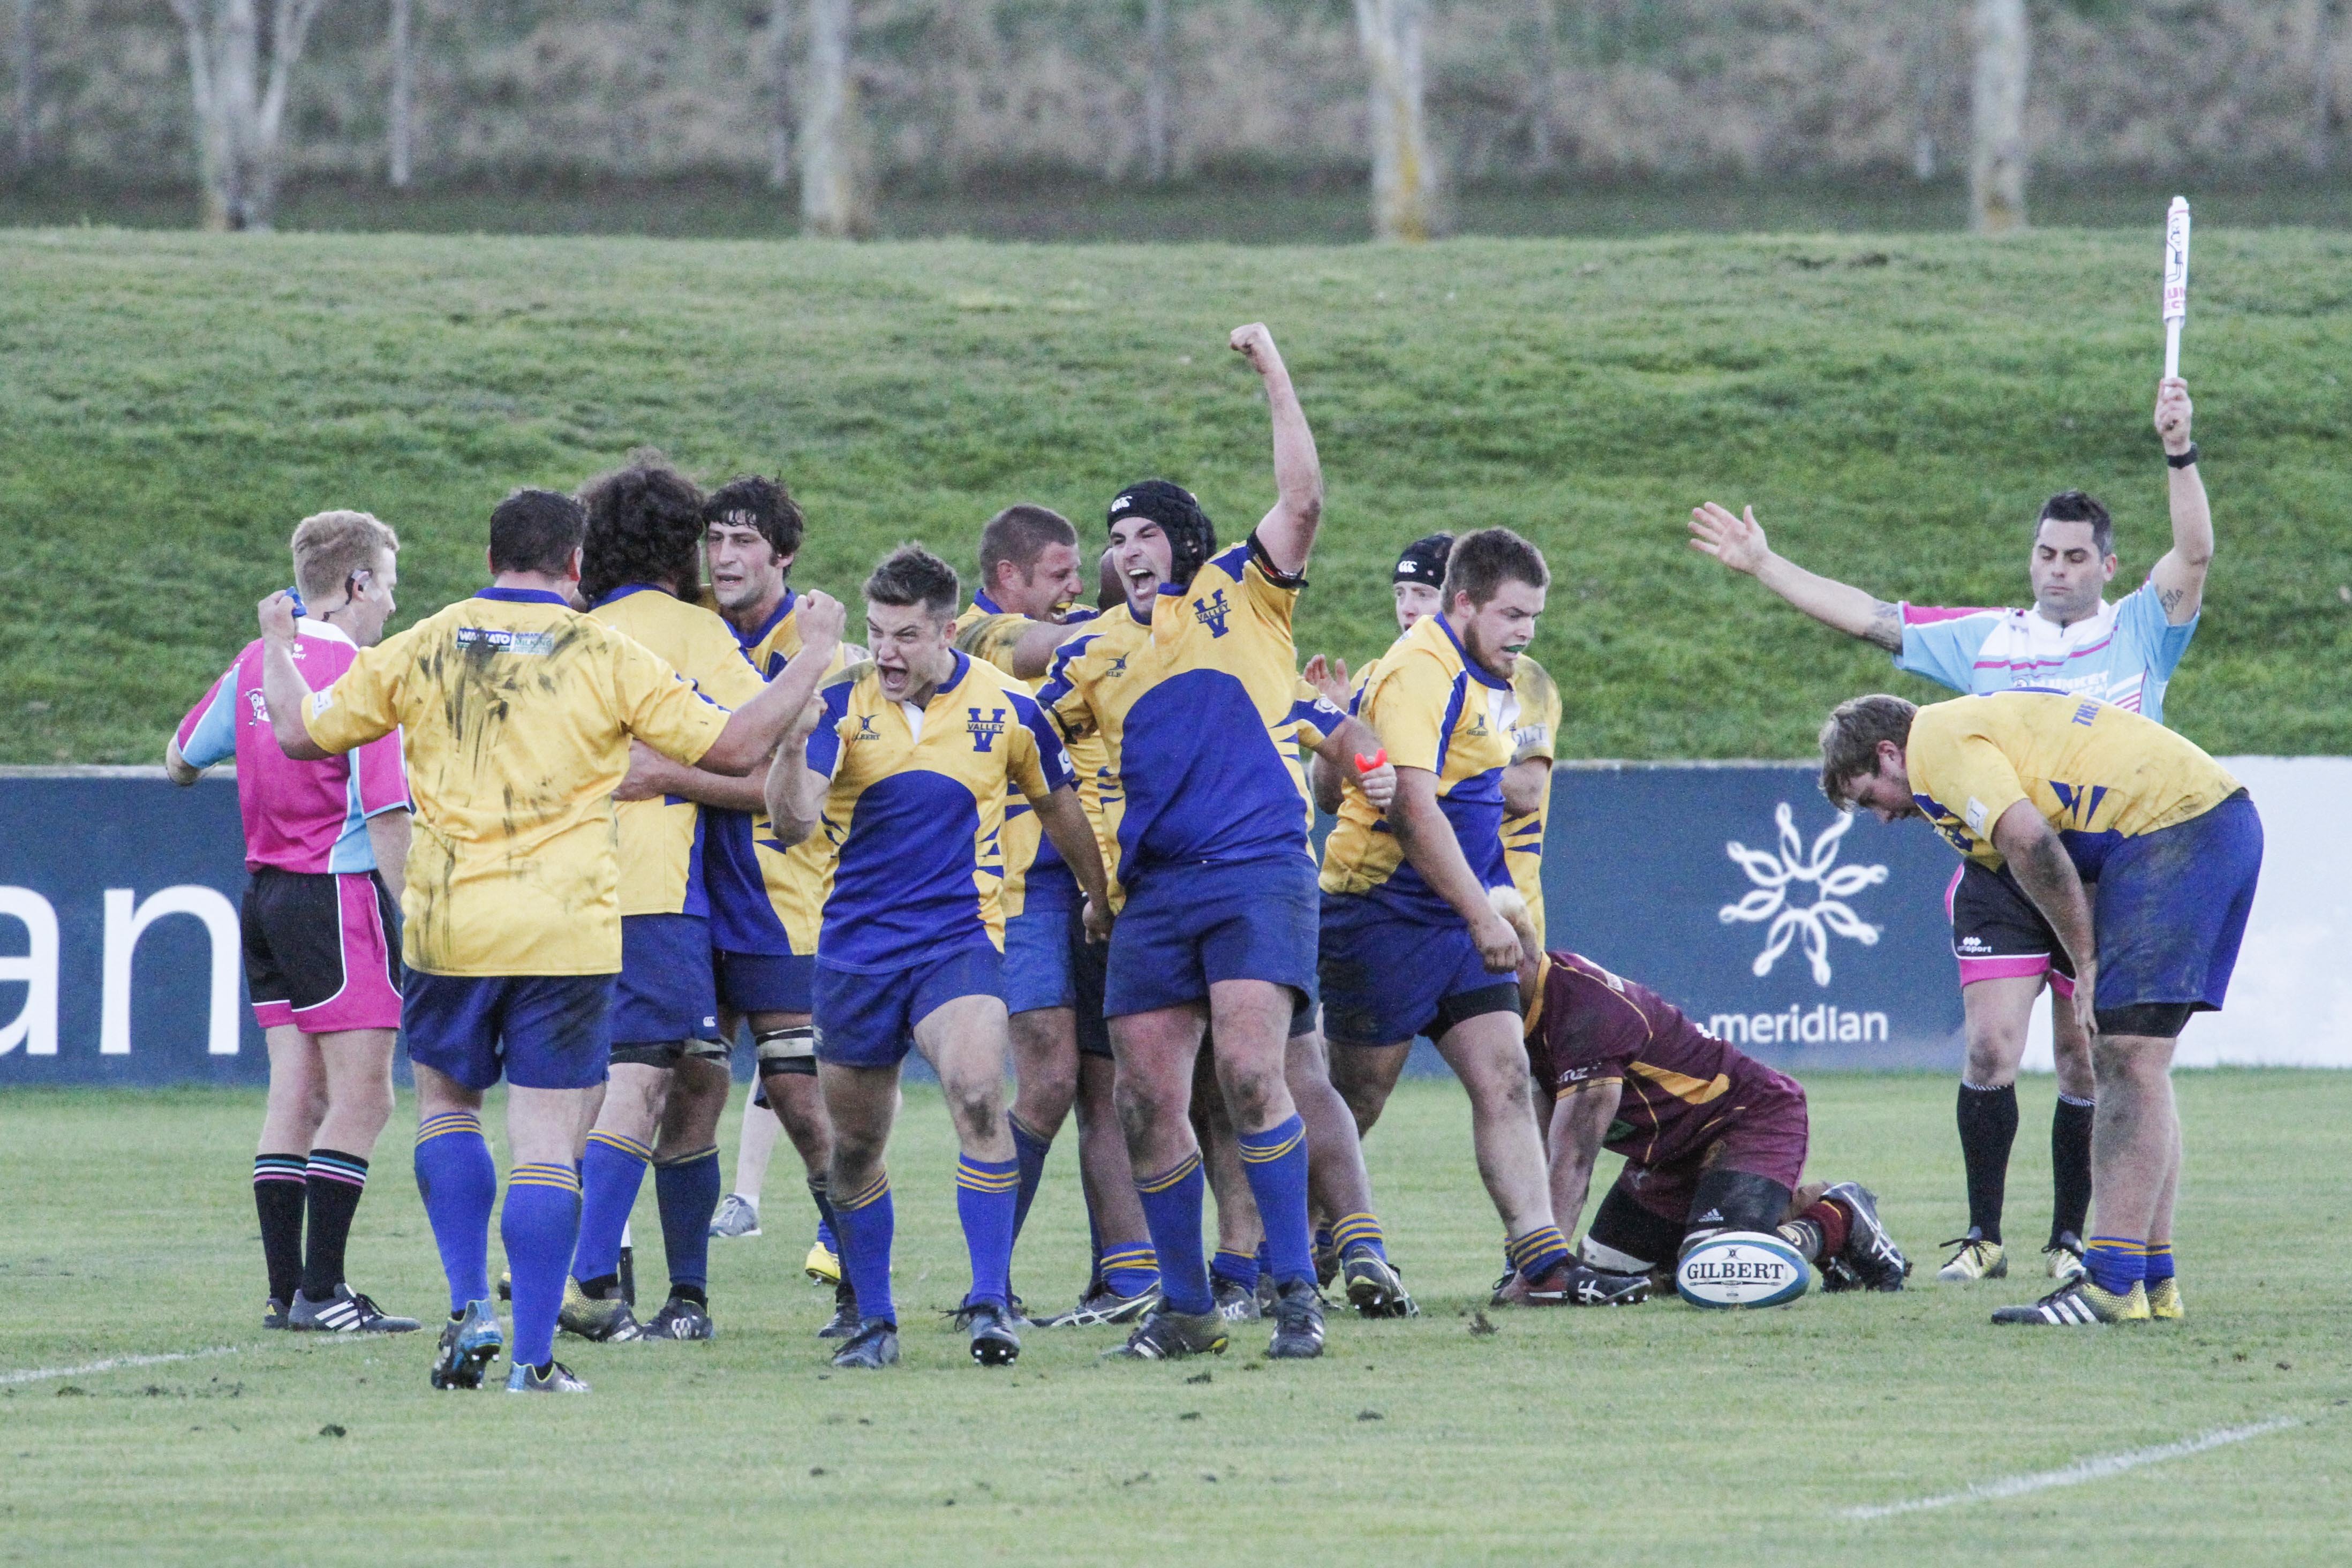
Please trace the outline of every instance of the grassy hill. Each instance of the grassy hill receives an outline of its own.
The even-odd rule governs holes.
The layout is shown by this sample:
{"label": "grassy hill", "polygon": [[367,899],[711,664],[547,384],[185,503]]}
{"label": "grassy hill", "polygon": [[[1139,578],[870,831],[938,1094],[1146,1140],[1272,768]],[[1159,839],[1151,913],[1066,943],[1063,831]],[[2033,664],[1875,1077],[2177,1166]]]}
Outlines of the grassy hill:
{"label": "grassy hill", "polygon": [[[1931,693],[1684,548],[1684,517],[1699,499],[1754,503],[1783,552],[1893,598],[1997,604],[2021,597],[2028,519],[2048,491],[2087,487],[2116,510],[2127,581],[2166,547],[2163,471],[2148,418],[2159,348],[2154,229],[2144,236],[2044,232],[2000,245],[1957,237],[1456,242],[1423,249],[1143,248],[302,236],[242,238],[79,229],[0,233],[0,763],[142,761],[252,628],[251,603],[288,576],[283,542],[299,516],[334,504],[372,509],[402,531],[403,624],[478,584],[486,512],[514,484],[571,485],[649,443],[707,477],[782,469],[813,518],[800,581],[846,594],[887,545],[919,538],[963,563],[982,519],[1016,498],[1056,506],[1096,537],[1105,500],[1125,480],[1157,471],[1195,488],[1227,538],[1244,533],[1273,493],[1263,405],[1223,341],[1234,323],[1263,317],[1285,346],[1322,447],[1330,504],[1299,626],[1301,647],[1366,657],[1389,640],[1386,570],[1399,544],[1434,527],[1515,526],[1546,547],[1557,579],[1537,650],[1567,695],[1564,755],[1797,756],[1835,700],[1874,687]],[[2352,235],[2217,230],[2200,233],[2187,357],[2221,540],[2206,622],[2168,700],[2171,721],[2217,752],[2352,750],[2352,447],[2345,429],[2352,330]]]}

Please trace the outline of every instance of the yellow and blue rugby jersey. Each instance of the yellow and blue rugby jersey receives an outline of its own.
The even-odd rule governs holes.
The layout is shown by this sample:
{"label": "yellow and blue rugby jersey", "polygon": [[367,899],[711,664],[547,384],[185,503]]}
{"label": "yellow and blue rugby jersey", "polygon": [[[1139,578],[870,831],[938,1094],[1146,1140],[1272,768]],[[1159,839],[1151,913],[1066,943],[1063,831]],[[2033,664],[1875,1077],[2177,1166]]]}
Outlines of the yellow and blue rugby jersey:
{"label": "yellow and blue rugby jersey", "polygon": [[1099,689],[1106,692],[1127,681],[1133,658],[1149,637],[1149,630],[1121,604],[1102,614],[1059,644],[1037,700],[1065,742],[1076,778],[1079,799],[1097,838],[1115,909],[1123,905],[1124,892],[1119,881],[1118,827],[1126,802],[1113,749],[1085,693]]}
{"label": "yellow and blue rugby jersey", "polygon": [[2083,876],[2095,879],[2100,864],[2116,843],[2181,823],[2210,810],[2239,789],[2239,782],[2194,743],[2138,713],[2079,694],[2011,692],[1958,699],[1918,710],[1906,749],[1906,765],[1915,800],[1943,837],[1967,858],[1996,869],[2002,862],[1990,837],[2001,815],[2020,799],[2029,800],[2057,832]]}
{"label": "yellow and blue rugby jersey", "polygon": [[[604,596],[590,612],[594,618],[623,631],[669,662],[704,698],[729,710],[739,708],[757,695],[763,685],[726,622],[711,612],[649,584],[627,584]],[[623,916],[654,913],[709,914],[704,876],[706,816],[695,802],[674,796],[615,804],[620,863],[619,910]]]}
{"label": "yellow and blue rugby jersey", "polygon": [[[1045,874],[1058,868],[1066,875],[1066,868],[1027,801],[1015,792],[1008,795],[1000,844],[1003,874],[1001,896],[1003,916],[1009,921],[1024,911],[1031,871]],[[986,661],[1034,695],[1044,688],[1046,677],[1021,683],[1013,670],[1015,645],[1034,623],[1029,617],[1002,610],[985,593],[975,593],[973,604],[954,621],[955,645],[969,656]],[[1087,611],[1068,623],[1073,628],[1096,617]]]}
{"label": "yellow and blue rugby jersey", "polygon": [[1082,657],[1068,663],[1066,694],[1051,684],[1044,694],[1059,711],[1071,699],[1083,702],[1106,742],[1125,797],[1116,829],[1122,880],[1130,888],[1155,867],[1190,863],[1253,862],[1292,857],[1312,865],[1300,809],[1297,758],[1288,754],[1298,680],[1290,619],[1304,581],[1273,568],[1254,536],[1205,562],[1186,588],[1162,587],[1147,635],[1114,679],[1105,662]]}
{"label": "yellow and blue rugby jersey", "polygon": [[824,714],[806,743],[807,765],[829,780],[821,826],[837,848],[816,952],[820,963],[861,974],[890,972],[985,941],[1003,949],[998,842],[1008,785],[1034,803],[1076,783],[1062,743],[1020,681],[958,651],[951,674],[919,711],[887,697],[872,666],[833,679],[821,690]]}
{"label": "yellow and blue rugby jersey", "polygon": [[667,662],[625,633],[573,610],[552,593],[491,587],[361,653],[333,686],[315,694],[302,716],[311,740],[328,752],[343,752],[401,727],[415,811],[404,901],[404,962],[428,973],[467,976],[593,974],[618,972],[621,953],[613,791],[626,774],[631,736],[683,763],[697,763],[726,727],[727,713],[700,696]]}
{"label": "yellow and blue rugby jersey", "polygon": [[[1471,660],[1442,615],[1419,619],[1376,663],[1355,699],[1357,716],[1374,728],[1395,767],[1422,769],[1435,774],[1438,805],[1451,825],[1470,868],[1486,888],[1511,884],[1502,843],[1502,770],[1512,760],[1519,708],[1513,686]],[[1321,887],[1329,893],[1370,896],[1399,914],[1422,921],[1450,921],[1460,919],[1404,858],[1392,831],[1352,783],[1345,791],[1338,823],[1326,842]]]}
{"label": "yellow and blue rugby jersey", "polygon": [[[1558,731],[1563,712],[1557,684],[1533,658],[1522,653],[1515,664],[1512,684],[1520,707],[1510,761],[1513,764],[1531,759],[1555,761]],[[1546,931],[1541,867],[1550,795],[1549,788],[1533,812],[1506,813],[1501,830],[1507,861],[1514,885],[1525,901],[1541,946]]]}

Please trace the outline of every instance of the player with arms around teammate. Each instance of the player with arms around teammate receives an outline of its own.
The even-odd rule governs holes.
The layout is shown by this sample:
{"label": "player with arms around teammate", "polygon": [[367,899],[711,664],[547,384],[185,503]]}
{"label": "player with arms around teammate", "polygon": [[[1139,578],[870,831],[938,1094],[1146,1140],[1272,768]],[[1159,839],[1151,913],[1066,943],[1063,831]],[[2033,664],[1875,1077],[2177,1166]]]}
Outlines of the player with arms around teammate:
{"label": "player with arms around teammate", "polygon": [[2221,1007],[2260,875],[2263,826],[2247,792],[2199,747],[2144,717],[2091,697],[2019,691],[1917,707],[1892,695],[1859,697],[1838,707],[1822,730],[1822,788],[1834,805],[1867,808],[1884,821],[1923,816],[1959,853],[1987,868],[2007,866],[2074,961],[2075,1021],[2092,1039],[2097,1110],[2091,1147],[2097,1226],[2084,1256],[2086,1272],[2031,1306],[1999,1310],[1993,1321],[2074,1325],[2182,1316],[2170,1246],[2182,1155],[2168,1070],[2179,1033],[2191,1015]]}
{"label": "player with arms around teammate", "polygon": [[955,649],[950,637],[961,590],[952,568],[912,544],[885,559],[864,585],[873,665],[831,679],[808,715],[805,744],[781,752],[767,781],[767,805],[781,841],[796,844],[821,829],[838,844],[819,941],[815,998],[819,1079],[835,1140],[830,1187],[835,1222],[862,1326],[834,1358],[836,1366],[877,1368],[898,1361],[897,1321],[889,1277],[895,1216],[883,1158],[898,1103],[900,1066],[908,1048],[919,1048],[937,1071],[959,1141],[958,1205],[971,1258],[973,1282],[958,1313],[982,1365],[1010,1364],[1019,1354],[1008,1286],[1019,1168],[1004,1116],[1003,1078],[1008,1048],[996,856],[1007,785],[1018,786],[1085,892],[1089,931],[1099,940],[1109,921],[1103,870],[1060,742],[1019,681]]}
{"label": "player with arms around teammate", "polygon": [[[475,1387],[504,1342],[487,1279],[488,1230],[498,1179],[478,1116],[484,1090],[505,1079],[512,1166],[500,1226],[513,1281],[513,1393],[585,1391],[551,1356],[557,1313],[577,1237],[580,1192],[574,1146],[610,1058],[610,1013],[622,953],[613,793],[625,776],[633,735],[680,761],[743,773],[761,763],[814,691],[815,674],[779,679],[731,715],[702,698],[658,655],[576,609],[585,516],[575,500],[525,489],[501,501],[489,519],[491,585],[358,656],[331,685],[314,692],[295,659],[292,602],[282,593],[262,602],[265,692],[277,742],[290,758],[318,760],[401,731],[416,819],[404,889],[403,1022],[419,1094],[416,1175],[450,1288],[451,1310],[431,1375],[435,1387]],[[840,609],[827,601],[808,612],[837,635]]]}
{"label": "player with arms around teammate", "polygon": [[1510,678],[1543,608],[1549,573],[1538,550],[1507,529],[1470,533],[1451,546],[1438,612],[1419,617],[1373,667],[1356,700],[1357,715],[1374,729],[1398,773],[1394,801],[1382,815],[1358,790],[1346,795],[1322,864],[1319,976],[1333,1080],[1366,1130],[1378,1119],[1416,1036],[1429,1036],[1470,1095],[1477,1165],[1505,1225],[1507,1254],[1538,1301],[1550,1299],[1571,1258],[1551,1212],[1542,1145],[1527,1113],[1528,1082],[1518,1018],[1519,939],[1489,900],[1489,889],[1511,888],[1502,841],[1503,774],[1512,760],[1518,708]]}
{"label": "player with arms around teammate", "polygon": [[[2029,688],[2082,693],[2162,721],[2165,690],[2196,629],[2215,538],[2191,433],[2192,407],[2183,381],[2160,382],[2154,421],[2168,458],[2172,545],[2136,592],[2110,603],[2102,595],[2119,566],[2106,509],[2077,490],[2051,497],[2036,519],[2028,566],[2035,603],[2031,610],[1930,608],[1891,602],[1801,569],[1770,551],[1750,511],[1738,519],[1711,502],[1693,514],[1693,546],[1760,582],[1815,619],[1889,650],[1896,667],[1958,691],[1979,693]],[[2058,998],[2052,1014],[2059,1093],[2051,1135],[2056,1193],[2047,1256],[2051,1276],[2063,1282],[2081,1273],[2082,1230],[2090,1203],[2093,1074],[2087,1041],[2074,1026],[2063,947],[2010,872],[1965,861],[1947,895],[1963,994],[1968,1054],[1956,1110],[1967,1173],[1970,1228],[1938,1275],[1948,1282],[2006,1275],[2000,1226],[2006,1173],[2018,1120],[2014,1084],[2032,1009],[2046,982]]]}
{"label": "player with arms around teammate", "polygon": [[[580,1234],[560,1323],[594,1341],[715,1338],[709,1305],[708,1234],[721,1184],[715,1132],[731,1086],[714,991],[711,931],[716,894],[707,876],[709,826],[694,797],[669,786],[668,773],[696,773],[633,741],[633,754],[657,759],[661,778],[636,764],[616,793],[623,956],[612,1014],[610,1080],[583,1154]],[[689,600],[699,584],[704,500],[693,483],[654,454],[641,454],[621,469],[591,481],[581,492],[587,515],[581,591],[592,616],[663,658],[708,700],[729,711],[745,706],[763,687],[724,622]],[[671,1286],[665,1305],[641,1330],[620,1289],[619,1248],[648,1163],[652,1166]],[[757,780],[708,773],[709,779],[756,792]]]}
{"label": "player with arms around teammate", "polygon": [[[248,992],[269,1053],[269,1092],[252,1177],[269,1284],[263,1327],[348,1332],[413,1331],[417,1321],[386,1314],[343,1282],[345,1246],[375,1144],[393,1107],[392,1053],[401,1014],[397,910],[409,839],[409,799],[398,734],[388,734],[343,757],[295,762],[277,746],[263,691],[263,642],[255,640],[183,721],[166,748],[165,769],[175,784],[193,784],[205,768],[234,758],[249,877],[240,917]],[[304,518],[291,538],[295,583],[310,612],[297,620],[291,655],[321,685],[334,680],[363,647],[377,644],[394,610],[398,541],[391,529],[367,513],[341,510]]]}

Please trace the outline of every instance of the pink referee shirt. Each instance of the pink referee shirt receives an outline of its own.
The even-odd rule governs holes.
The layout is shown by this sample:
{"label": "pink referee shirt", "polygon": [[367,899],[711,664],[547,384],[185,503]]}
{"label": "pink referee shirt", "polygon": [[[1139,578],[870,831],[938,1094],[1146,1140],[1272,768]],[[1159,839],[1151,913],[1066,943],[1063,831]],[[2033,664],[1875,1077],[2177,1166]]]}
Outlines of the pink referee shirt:
{"label": "pink referee shirt", "polygon": [[[365,822],[375,814],[410,807],[398,730],[353,751],[317,762],[288,758],[273,735],[263,696],[262,642],[255,640],[177,727],[176,739],[182,757],[194,767],[207,767],[234,757],[249,871],[265,866],[303,873],[365,873],[377,868]],[[312,690],[325,690],[350,667],[358,651],[347,636],[334,626],[307,616],[299,619],[294,658]]]}

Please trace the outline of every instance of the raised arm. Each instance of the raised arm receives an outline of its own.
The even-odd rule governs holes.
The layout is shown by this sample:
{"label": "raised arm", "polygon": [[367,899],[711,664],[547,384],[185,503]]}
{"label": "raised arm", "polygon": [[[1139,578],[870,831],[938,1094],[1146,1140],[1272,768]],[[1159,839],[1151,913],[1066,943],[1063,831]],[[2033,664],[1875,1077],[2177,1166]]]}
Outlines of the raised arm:
{"label": "raised arm", "polygon": [[2095,997],[2097,958],[2092,910],[2078,873],[2058,836],[2030,801],[2014,801],[1995,823],[1990,837],[2011,871],[2058,936],[2074,967],[2074,1010],[2085,1036],[2095,1034]]}
{"label": "raised arm", "polygon": [[[2173,545],[2150,572],[2169,625],[2185,625],[2198,616],[2215,543],[2207,495],[2194,461],[2184,466],[2168,468],[2169,507]],[[2154,421],[2168,458],[2190,452],[2193,409],[2185,382],[2178,377],[2160,381]]]}
{"label": "raised arm", "polygon": [[1269,330],[1260,322],[1234,329],[1228,342],[1260,374],[1271,416],[1277,500],[1258,524],[1256,535],[1275,568],[1294,577],[1305,572],[1320,519],[1323,500],[1322,479],[1315,442],[1286,367]]}
{"label": "raised arm", "polygon": [[737,776],[750,774],[774,753],[785,731],[796,722],[822,683],[845,623],[845,606],[823,593],[814,591],[802,597],[798,616],[803,640],[803,651],[753,699],[730,714],[722,733],[696,763],[702,771]]}
{"label": "raised arm", "polygon": [[319,761],[331,754],[312,742],[301,714],[313,694],[292,658],[297,635],[292,596],[282,589],[260,602],[257,611],[263,640],[263,672],[264,700],[268,711],[273,735],[286,755],[296,760]]}
{"label": "raised arm", "polygon": [[1752,576],[1794,607],[1827,626],[1897,654],[1904,645],[1899,606],[1845,584],[1811,573],[1772,552],[1750,507],[1738,517],[1710,501],[1692,511],[1690,545],[1732,570]]}

